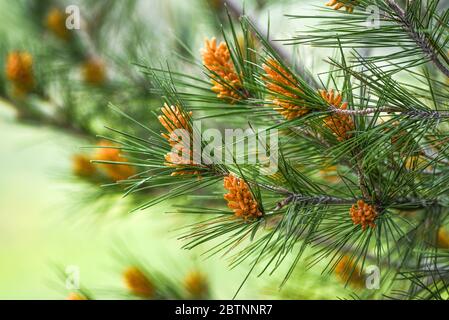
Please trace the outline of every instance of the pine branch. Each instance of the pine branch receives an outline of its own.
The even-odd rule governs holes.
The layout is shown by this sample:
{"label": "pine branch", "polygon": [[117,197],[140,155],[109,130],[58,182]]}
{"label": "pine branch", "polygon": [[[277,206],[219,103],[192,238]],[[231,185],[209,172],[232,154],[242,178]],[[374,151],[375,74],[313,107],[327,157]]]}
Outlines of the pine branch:
{"label": "pine branch", "polygon": [[[148,146],[144,137],[135,137],[122,132],[125,141],[138,141],[133,153],[142,155],[142,162],[134,165],[156,169],[129,182],[133,192],[154,188],[170,188],[170,192],[149,201],[139,208],[147,208],[152,205],[214,185],[231,172],[237,172],[234,177],[244,181],[250,188],[240,206],[250,203],[258,214],[251,219],[241,219],[241,213],[212,208],[187,209],[185,213],[216,214],[221,216],[199,225],[187,239],[192,240],[186,247],[191,248],[222,236],[227,238],[211,250],[229,252],[248,239],[252,240],[234,261],[240,261],[259,253],[254,265],[262,258],[268,258],[275,270],[301,240],[300,247],[292,269],[308,245],[319,247],[317,260],[340,261],[342,255],[349,254],[358,263],[371,258],[392,269],[419,264],[420,251],[433,249],[425,240],[436,233],[429,226],[447,212],[447,176],[442,157],[446,155],[447,148],[443,146],[438,155],[426,150],[426,139],[432,136],[440,137],[446,128],[446,122],[440,125],[439,120],[449,117],[449,111],[437,111],[444,95],[440,93],[425,93],[392,79],[395,72],[412,70],[415,66],[425,63],[420,50],[431,58],[439,55],[426,37],[418,32],[410,35],[421,49],[408,39],[403,29],[390,18],[384,17],[389,23],[382,28],[392,31],[393,37],[378,38],[379,31],[360,32],[349,22],[342,23],[341,29],[347,26],[355,33],[347,33],[346,46],[353,41],[360,44],[387,46],[397,41],[398,50],[405,48],[399,57],[406,58],[408,53],[412,58],[390,74],[368,58],[359,65],[367,67],[357,74],[344,62],[331,72],[328,86],[340,87],[340,78],[346,78],[339,99],[329,102],[297,75],[292,74],[280,61],[286,57],[272,49],[267,34],[260,34],[259,27],[253,28],[265,50],[248,64],[238,45],[235,29],[231,26],[233,42],[224,34],[236,74],[240,81],[249,83],[239,94],[251,91],[244,101],[234,101],[213,97],[208,83],[188,75],[181,80],[180,73],[164,71],[164,77],[155,77],[153,82],[167,101],[175,107],[205,111],[204,119],[216,117],[209,111],[218,110],[220,117],[230,116],[237,125],[246,121],[241,115],[273,115],[277,109],[302,108],[306,111],[289,117],[265,118],[262,123],[272,122],[273,127],[290,129],[303,137],[280,136],[279,145],[283,152],[278,176],[262,177],[257,171],[258,167],[221,164],[217,171],[202,167],[189,166],[185,168],[200,173],[189,176],[169,176],[177,171],[165,164],[163,158],[167,146]],[[347,165],[346,175],[325,185],[316,170],[329,163]],[[279,60],[278,77],[287,81],[267,82],[267,59]],[[412,29],[413,23],[403,11],[398,12],[391,8],[409,33]],[[327,124],[331,118],[339,122],[345,134],[340,135]],[[238,17],[242,15],[234,1],[228,1],[228,7],[233,15]],[[268,230],[263,234],[258,233],[263,222],[267,222]],[[180,93],[175,85],[179,84],[190,89]],[[411,258],[402,259],[403,250],[411,253]],[[412,209],[424,209],[409,215],[403,212]],[[221,196],[207,195],[207,199],[221,200]],[[207,72],[212,73],[211,80],[223,78],[213,72]],[[338,108],[342,99],[346,100],[344,107]],[[338,168],[332,168],[333,173],[342,173]],[[132,142],[127,150],[133,152]],[[430,108],[426,101],[434,101]],[[207,106],[199,106],[200,102],[206,102]],[[446,109],[446,103],[442,102],[442,110]],[[254,21],[245,17],[254,27]],[[325,45],[334,40],[325,39]],[[354,79],[362,80],[356,86]],[[430,220],[420,219],[423,214]],[[351,19],[364,19],[363,15]],[[149,129],[154,136],[160,134]],[[246,52],[254,49],[251,44]],[[341,50],[343,61],[346,54]],[[225,87],[230,82],[222,81]],[[259,111],[268,106],[268,111]]]}
{"label": "pine branch", "polygon": [[330,111],[337,114],[359,116],[365,116],[370,114],[379,113],[399,113],[403,115],[417,118],[428,119],[438,119],[449,118],[449,111],[422,110],[407,110],[405,111],[399,108],[395,107],[368,108],[364,109],[357,110],[349,109],[341,109],[334,106],[330,106]]}
{"label": "pine branch", "polygon": [[[317,205],[353,205],[356,201],[355,199],[334,197],[335,196],[324,195],[308,196],[300,194],[291,193],[278,203],[274,209],[274,211],[278,211],[291,204],[292,203],[299,203],[310,206]],[[404,198],[400,197],[395,199],[390,199],[388,205],[393,206],[404,205],[408,205],[415,208],[424,208],[441,207],[445,207],[447,204],[436,199],[431,200],[429,199],[425,199],[410,197]],[[383,204],[381,203],[378,205],[383,206]]]}
{"label": "pine branch", "polygon": [[[4,96],[0,96],[0,99],[4,100],[10,107],[16,110],[17,114],[17,119],[25,123],[30,123],[34,124],[38,122],[40,124],[52,127],[58,129],[62,130],[68,133],[84,137],[93,137],[94,135],[89,129],[84,126],[79,126],[66,118],[59,115],[50,116],[46,113],[36,110],[36,112],[32,112],[26,107],[21,105],[21,103],[16,101],[6,95]],[[52,105],[56,108],[61,108],[54,104]],[[46,102],[53,103],[47,99]]]}
{"label": "pine branch", "polygon": [[[408,19],[404,10],[393,0],[387,0],[388,5],[394,12],[403,28],[421,49],[423,52],[446,77],[449,77],[449,70],[440,60],[438,54],[434,49],[429,40],[425,35],[418,32],[414,29],[411,23]],[[393,20],[396,17],[392,16]]]}
{"label": "pine branch", "polygon": [[321,204],[332,205],[350,205],[354,203],[354,199],[347,199],[334,197],[326,195],[316,196],[303,196],[305,195],[291,193],[290,195],[278,203],[273,211],[278,211],[291,203],[301,203],[307,205],[317,205]]}

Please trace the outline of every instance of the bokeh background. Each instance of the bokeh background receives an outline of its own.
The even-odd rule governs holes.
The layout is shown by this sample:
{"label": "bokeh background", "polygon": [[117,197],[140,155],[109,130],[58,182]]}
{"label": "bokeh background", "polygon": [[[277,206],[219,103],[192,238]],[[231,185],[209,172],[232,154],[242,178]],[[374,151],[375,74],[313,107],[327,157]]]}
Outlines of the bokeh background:
{"label": "bokeh background", "polygon": [[[113,205],[107,210],[95,205],[86,205],[86,185],[75,182],[72,176],[72,155],[89,142],[73,134],[37,123],[27,124],[17,122],[14,109],[5,101],[0,101],[0,299],[62,299],[68,294],[64,287],[64,280],[58,276],[58,269],[72,265],[79,266],[82,284],[90,289],[99,291],[104,298],[116,298],[113,293],[122,287],[121,266],[114,255],[115,249],[125,247],[154,267],[167,273],[175,279],[181,278],[186,271],[192,268],[202,268],[209,278],[214,298],[231,298],[245,276],[249,266],[243,265],[230,271],[225,260],[218,256],[207,259],[201,255],[201,249],[190,252],[181,249],[181,244],[177,239],[177,229],[186,222],[170,212],[171,203],[165,203],[141,212],[127,214],[130,204],[119,197],[108,199]],[[188,32],[192,42],[191,47],[199,53],[204,37],[216,35],[218,28],[211,27],[218,22],[212,12],[204,9],[205,1],[145,0],[140,3],[142,16],[154,33],[159,35],[159,41],[149,44],[156,49],[154,56],[143,58],[164,60],[173,42],[163,39],[172,39],[181,32]],[[297,274],[281,292],[278,288],[279,280],[278,276],[251,277],[237,298],[336,298],[348,293],[333,277],[321,278],[319,266],[306,271],[305,266],[299,265]],[[247,9],[254,13],[261,25],[266,25],[270,15],[272,37],[280,39],[291,37],[295,31],[303,27],[301,21],[288,19],[282,15],[289,13],[310,13],[316,1],[269,1],[260,9],[255,1],[246,1]],[[0,0],[0,35],[7,37],[10,47],[21,47],[42,44],[43,39],[38,37],[27,22],[30,12],[24,12],[24,1]],[[327,53],[309,48],[288,47],[306,66],[318,72],[325,68],[322,62]],[[110,101],[105,96],[104,106]],[[98,123],[102,126],[108,123]]]}

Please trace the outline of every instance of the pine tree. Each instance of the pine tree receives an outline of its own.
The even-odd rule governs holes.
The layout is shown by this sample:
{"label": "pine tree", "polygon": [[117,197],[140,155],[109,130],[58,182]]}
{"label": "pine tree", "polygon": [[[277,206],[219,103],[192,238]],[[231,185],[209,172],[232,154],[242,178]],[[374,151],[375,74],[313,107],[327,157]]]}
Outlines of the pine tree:
{"label": "pine tree", "polygon": [[[186,139],[165,140],[156,129],[149,129],[146,136],[127,137],[122,143],[132,155],[141,156],[139,164],[153,168],[132,181],[133,192],[159,187],[167,191],[160,196],[151,197],[136,209],[143,209],[179,196],[196,194],[196,204],[203,198],[206,206],[192,205],[177,209],[179,213],[204,215],[206,220],[195,225],[183,236],[184,248],[190,249],[211,242],[209,253],[222,253],[231,256],[231,267],[249,260],[248,275],[276,272],[285,260],[291,263],[282,283],[286,283],[300,261],[307,261],[311,266],[324,261],[326,265],[324,273],[334,272],[349,286],[365,287],[365,270],[373,264],[381,271],[381,290],[361,290],[360,297],[421,298],[448,299],[447,273],[448,155],[448,31],[449,11],[439,0],[393,1],[367,0],[341,1],[323,3],[316,16],[288,15],[293,19],[317,19],[317,26],[285,41],[288,45],[304,45],[336,50],[327,60],[329,71],[322,75],[299,70],[272,43],[271,39],[244,13],[237,21],[231,16],[237,6],[229,0],[228,21],[221,34],[207,39],[200,54],[193,53],[188,57],[198,69],[197,75],[142,63],[141,67],[154,85],[154,92],[164,98],[167,110],[173,110],[172,116],[164,118],[162,125],[173,130],[186,128],[194,136],[193,119],[202,119],[223,128],[225,124],[255,131],[261,126],[279,129],[279,158],[277,174],[263,175],[264,164],[215,163],[203,154],[203,162],[193,161],[198,150],[190,146],[187,161],[173,165],[172,146]],[[240,157],[249,157],[255,150],[246,150]],[[269,144],[261,144],[268,153]]]}
{"label": "pine tree", "polygon": [[[151,109],[143,106],[160,99],[150,91],[152,84],[130,61],[137,61],[140,56],[152,57],[167,50],[182,51],[188,50],[189,46],[180,46],[179,41],[188,43],[194,30],[172,22],[171,26],[178,35],[184,29],[179,39],[164,39],[136,15],[142,4],[137,1],[81,1],[76,3],[80,15],[80,29],[68,29],[66,22],[73,18],[67,10],[73,3],[61,0],[26,0],[5,6],[11,10],[1,13],[2,19],[12,17],[16,31],[25,33],[24,39],[17,39],[16,34],[0,33],[0,99],[16,111],[16,120],[36,126],[48,126],[58,130],[63,134],[74,134],[85,142],[82,149],[73,155],[72,168],[74,178],[68,181],[74,184],[83,184],[84,193],[77,196],[76,210],[92,205],[103,216],[116,205],[126,187],[122,182],[131,180],[143,168],[131,164],[132,159],[117,142],[104,136],[112,127],[119,132],[129,132],[136,135],[146,132],[140,127],[128,124],[107,103],[126,104],[129,115],[143,121],[152,119]],[[212,298],[208,276],[198,267],[187,268],[175,276],[166,272],[159,272],[151,264],[142,262],[143,258],[135,258],[122,247],[120,253],[123,282],[119,290],[111,289],[112,294],[118,292],[124,299],[189,299]],[[56,286],[68,300],[86,300],[95,299],[103,295],[85,287],[69,292],[61,286],[67,281],[62,267],[56,267],[62,281]],[[135,200],[130,201],[134,206]]]}
{"label": "pine tree", "polygon": [[[443,0],[346,0],[317,3],[315,15],[271,16],[269,24],[288,18],[306,20],[318,23],[281,42],[271,38],[270,29],[250,15],[234,0],[208,2],[224,25],[206,39],[202,48],[193,47],[191,34],[185,34],[170,50],[178,60],[166,59],[145,48],[145,38],[158,39],[156,34],[145,34],[139,21],[132,21],[117,34],[124,52],[117,52],[104,41],[118,30],[113,28],[116,17],[109,17],[107,12],[128,15],[136,9],[135,2],[106,1],[95,5],[87,1],[92,14],[84,18],[88,27],[73,33],[60,26],[65,19],[62,3],[55,1],[29,1],[37,30],[52,40],[51,50],[1,47],[5,72],[0,81],[0,94],[18,110],[20,119],[49,124],[88,137],[96,150],[74,155],[73,171],[82,180],[94,184],[92,198],[98,201],[98,194],[124,194],[134,200],[133,213],[182,196],[190,199],[188,204],[175,207],[180,215],[200,217],[201,221],[190,224],[180,236],[185,249],[206,249],[206,255],[226,255],[232,267],[249,266],[236,296],[249,277],[264,274],[283,274],[279,286],[288,286],[304,273],[304,266],[311,268],[324,266],[323,277],[332,273],[359,298],[428,299],[448,299],[449,285],[448,167],[449,71],[449,8]],[[197,269],[186,276],[181,287],[169,277],[151,269],[138,258],[128,256],[123,259],[123,279],[127,297],[153,299],[210,298],[208,279]],[[256,140],[256,149],[246,148],[226,162],[215,161],[219,154],[226,155],[228,146],[211,149],[206,141],[195,142],[205,128],[245,130],[249,133],[244,141]],[[301,58],[290,54],[289,46],[322,51],[328,56],[322,63],[328,72],[307,69]],[[258,128],[278,131],[276,140],[259,141]],[[378,275],[369,273],[373,266],[380,272],[380,289],[369,290],[370,281]],[[88,289],[70,293],[69,299],[94,299]],[[277,171],[272,173],[266,164],[276,156],[270,152],[273,145],[277,147]],[[52,106],[50,114],[35,104],[33,97]],[[232,149],[239,150],[240,141],[233,141]],[[267,155],[255,163],[249,162],[261,154]],[[51,88],[56,82],[59,94],[54,95]],[[152,110],[140,107],[142,102],[150,104]],[[98,122],[107,122],[107,129],[98,127]],[[202,120],[202,129],[198,128],[196,120]],[[112,102],[106,109],[105,100]],[[73,77],[73,65],[78,67]]]}

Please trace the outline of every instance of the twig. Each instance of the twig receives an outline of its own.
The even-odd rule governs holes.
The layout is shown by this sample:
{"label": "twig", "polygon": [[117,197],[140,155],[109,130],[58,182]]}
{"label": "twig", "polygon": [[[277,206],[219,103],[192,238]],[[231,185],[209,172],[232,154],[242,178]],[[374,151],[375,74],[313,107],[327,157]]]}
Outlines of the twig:
{"label": "twig", "polygon": [[354,115],[363,116],[375,113],[400,113],[408,116],[415,117],[425,118],[427,119],[431,118],[435,119],[448,118],[449,116],[449,111],[425,110],[403,110],[396,107],[371,108],[362,109],[358,110],[345,109],[341,109],[334,106],[330,106],[330,111],[337,114],[348,115]]}
{"label": "twig", "polygon": [[419,33],[415,31],[411,23],[407,18],[406,14],[402,8],[393,0],[386,0],[389,7],[393,10],[395,14],[399,19],[403,28],[421,49],[424,53],[434,64],[442,73],[449,77],[449,69],[443,65],[434,49],[425,35]]}
{"label": "twig", "polygon": [[351,204],[355,203],[353,199],[346,199],[329,196],[325,195],[315,196],[306,196],[298,194],[291,194],[278,203],[274,210],[277,211],[288,205],[293,202],[294,204],[299,202],[312,205],[323,204],[329,204],[338,205]]}
{"label": "twig", "polygon": [[395,112],[401,111],[397,108],[390,107],[378,108],[369,108],[357,110],[345,109],[341,109],[334,106],[330,106],[330,111],[337,114],[346,115],[359,115],[361,116],[371,114],[378,112],[380,112],[378,113],[384,112],[388,113]]}
{"label": "twig", "polygon": [[[321,204],[332,205],[352,205],[357,200],[346,198],[341,198],[325,195],[307,196],[300,194],[291,193],[285,198],[281,201],[277,203],[277,205],[273,211],[278,211],[292,203],[302,203],[310,205],[317,205]],[[392,199],[390,206],[403,205],[409,205],[415,207],[424,208],[437,207],[441,206],[443,207],[448,206],[442,203],[437,199],[433,199],[433,200],[417,198],[410,197],[401,198]]]}

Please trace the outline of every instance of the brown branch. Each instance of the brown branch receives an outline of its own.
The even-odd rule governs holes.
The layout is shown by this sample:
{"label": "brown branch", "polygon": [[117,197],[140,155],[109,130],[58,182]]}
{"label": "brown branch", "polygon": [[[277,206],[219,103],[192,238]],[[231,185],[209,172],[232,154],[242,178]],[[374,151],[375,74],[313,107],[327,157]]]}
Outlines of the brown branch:
{"label": "brown branch", "polygon": [[[355,203],[356,199],[342,198],[325,195],[309,196],[305,196],[300,194],[290,193],[288,196],[278,203],[274,210],[274,211],[278,211],[292,203],[302,203],[310,205],[318,205],[322,204],[327,205],[351,205]],[[442,203],[437,199],[433,199],[433,200],[417,198],[409,197],[399,198],[391,200],[391,206],[404,205],[409,205],[413,207],[423,208],[438,207],[447,207],[447,204]]]}
{"label": "brown branch", "polygon": [[305,204],[314,205],[324,204],[341,205],[348,205],[354,203],[354,199],[347,199],[334,197],[326,195],[314,196],[306,196],[298,194],[293,194],[293,193],[278,203],[274,210],[277,211],[283,208],[291,203],[296,203],[300,202]]}
{"label": "brown branch", "polygon": [[337,114],[346,115],[363,116],[375,113],[400,113],[408,116],[415,117],[439,119],[444,118],[449,118],[449,111],[425,110],[403,110],[399,108],[395,107],[370,108],[357,110],[345,109],[341,109],[334,106],[330,106],[330,111]]}
{"label": "brown branch", "polygon": [[345,109],[341,109],[334,106],[330,106],[330,111],[333,113],[344,115],[357,115],[362,116],[379,112],[379,113],[384,112],[389,113],[393,112],[397,112],[399,110],[396,108],[392,108],[388,107],[382,108],[369,108],[357,110]]}

